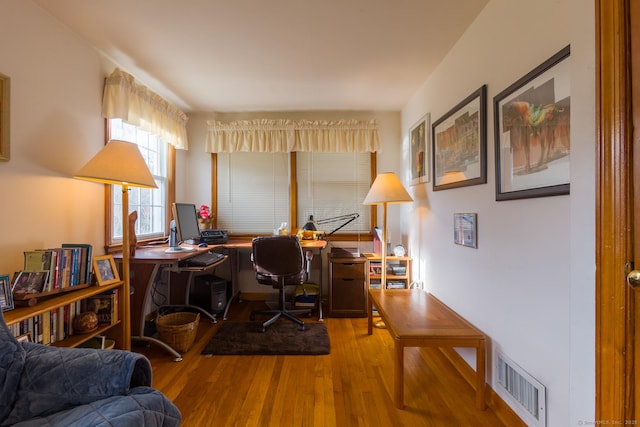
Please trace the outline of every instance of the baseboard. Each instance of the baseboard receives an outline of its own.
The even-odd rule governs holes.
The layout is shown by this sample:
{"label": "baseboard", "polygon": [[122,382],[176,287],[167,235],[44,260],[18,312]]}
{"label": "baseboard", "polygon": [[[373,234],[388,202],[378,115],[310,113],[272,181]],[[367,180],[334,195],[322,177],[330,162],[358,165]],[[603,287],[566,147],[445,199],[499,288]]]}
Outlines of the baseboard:
{"label": "baseboard", "polygon": [[[516,414],[492,388],[487,382],[486,387],[487,404],[504,424],[510,426],[519,426],[526,427],[526,423]],[[475,372],[463,358],[452,348],[438,348],[444,355],[460,373],[467,382],[475,389],[475,384],[476,376]]]}

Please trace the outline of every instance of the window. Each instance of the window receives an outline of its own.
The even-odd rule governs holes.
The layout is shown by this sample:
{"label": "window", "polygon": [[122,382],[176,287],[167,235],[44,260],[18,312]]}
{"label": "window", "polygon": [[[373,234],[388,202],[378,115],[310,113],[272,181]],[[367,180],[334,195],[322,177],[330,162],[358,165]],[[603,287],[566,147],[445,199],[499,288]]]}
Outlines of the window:
{"label": "window", "polygon": [[[335,233],[369,233],[371,229],[369,214],[371,209],[367,206],[362,205],[370,186],[371,180],[370,153],[320,153],[298,152],[297,157],[297,223],[301,226],[305,224],[311,214],[315,220],[324,220],[354,213],[359,213],[359,217]],[[339,220],[317,225],[317,229],[328,233],[342,225],[346,220]]]}
{"label": "window", "polygon": [[[372,161],[375,167],[375,153],[260,153],[238,152],[213,154],[217,167],[217,182],[214,186],[217,190],[217,228],[228,230],[229,234],[244,235],[269,234],[283,222],[287,222],[287,229],[295,231],[306,223],[309,215],[313,215],[316,221],[356,213],[361,216],[339,230],[334,235],[370,234],[372,227],[371,208],[362,204],[372,182]],[[341,225],[344,220],[318,225],[318,230],[329,232]]]}
{"label": "window", "polygon": [[235,234],[246,234],[267,233],[280,227],[281,223],[285,221],[290,228],[289,215],[289,155],[285,153],[257,153],[241,152],[232,154],[226,153],[218,154],[218,170],[217,185],[218,191],[217,204],[217,227]]}
{"label": "window", "polygon": [[[135,187],[130,188],[129,199],[129,212],[138,211],[138,219],[135,225],[135,232],[138,240],[145,240],[165,236],[168,208],[168,155],[169,151],[168,144],[161,140],[156,136],[124,122],[120,119],[108,119],[109,139],[117,139],[132,142],[137,144],[157,184],[158,189],[147,189]],[[107,213],[109,226],[108,245],[122,242],[122,195],[120,186],[111,186],[110,206]]]}

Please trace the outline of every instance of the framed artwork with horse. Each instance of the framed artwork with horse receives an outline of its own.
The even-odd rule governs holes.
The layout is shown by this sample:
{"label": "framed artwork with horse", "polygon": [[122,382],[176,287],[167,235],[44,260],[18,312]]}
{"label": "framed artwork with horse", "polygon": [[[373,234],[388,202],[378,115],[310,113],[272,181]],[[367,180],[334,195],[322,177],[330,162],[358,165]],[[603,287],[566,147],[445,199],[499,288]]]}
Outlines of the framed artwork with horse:
{"label": "framed artwork with horse", "polygon": [[570,70],[569,66],[570,46],[567,46],[494,97],[494,126],[496,158],[496,201],[570,194]]}

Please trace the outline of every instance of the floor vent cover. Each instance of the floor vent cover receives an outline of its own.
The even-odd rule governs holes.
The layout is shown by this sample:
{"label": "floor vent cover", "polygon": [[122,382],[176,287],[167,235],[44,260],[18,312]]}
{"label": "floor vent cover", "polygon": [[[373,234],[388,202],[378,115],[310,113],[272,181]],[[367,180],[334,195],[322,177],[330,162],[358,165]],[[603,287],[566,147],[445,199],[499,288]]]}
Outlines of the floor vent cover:
{"label": "floor vent cover", "polygon": [[495,390],[526,423],[531,427],[546,427],[546,388],[534,378],[525,371],[506,356],[497,348],[495,352],[495,365],[493,369]]}

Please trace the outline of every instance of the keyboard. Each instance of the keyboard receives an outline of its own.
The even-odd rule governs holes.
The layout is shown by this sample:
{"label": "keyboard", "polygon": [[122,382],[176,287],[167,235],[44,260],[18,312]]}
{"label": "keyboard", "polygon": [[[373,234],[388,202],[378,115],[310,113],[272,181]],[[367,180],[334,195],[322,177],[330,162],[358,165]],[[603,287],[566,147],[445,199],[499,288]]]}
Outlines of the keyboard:
{"label": "keyboard", "polygon": [[201,253],[186,260],[181,263],[184,266],[207,266],[215,263],[223,259],[225,255],[220,253],[216,253],[208,251]]}

